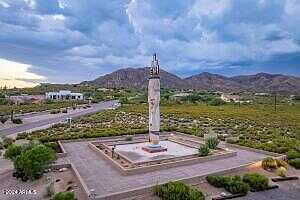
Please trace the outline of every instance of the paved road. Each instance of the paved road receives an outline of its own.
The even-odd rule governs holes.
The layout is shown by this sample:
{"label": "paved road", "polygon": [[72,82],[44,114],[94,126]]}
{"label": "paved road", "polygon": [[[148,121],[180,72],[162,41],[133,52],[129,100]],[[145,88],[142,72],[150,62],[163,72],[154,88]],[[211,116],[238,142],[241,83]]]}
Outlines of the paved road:
{"label": "paved road", "polygon": [[54,117],[56,118],[45,119],[40,121],[36,121],[31,123],[24,124],[16,127],[9,128],[0,130],[0,136],[4,136],[16,133],[24,132],[29,130],[34,129],[48,125],[58,123],[67,118],[74,118],[89,114],[95,113],[99,111],[111,108],[118,102],[116,101],[106,101],[108,102],[103,102],[96,104],[92,105],[92,107],[81,111],[81,112],[66,114],[62,116]]}

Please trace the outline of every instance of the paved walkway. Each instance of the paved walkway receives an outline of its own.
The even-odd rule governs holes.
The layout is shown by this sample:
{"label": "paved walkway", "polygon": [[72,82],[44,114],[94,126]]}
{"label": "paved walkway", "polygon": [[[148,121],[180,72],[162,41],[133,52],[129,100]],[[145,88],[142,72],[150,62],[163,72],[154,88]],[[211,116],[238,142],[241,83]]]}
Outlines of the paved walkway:
{"label": "paved walkway", "polygon": [[73,163],[79,172],[89,189],[95,189],[97,195],[108,195],[112,193],[120,192],[137,188],[150,186],[158,183],[181,179],[196,176],[200,176],[236,167],[240,165],[247,164],[267,157],[267,155],[239,149],[231,148],[232,150],[237,151],[237,156],[224,159],[195,164],[193,165],[172,168],[165,170],[150,172],[149,173],[126,176],[121,175],[120,172],[114,169],[111,164],[104,160],[90,149],[87,142],[72,142],[70,143],[63,143],[64,148],[68,153],[68,157],[66,159]]}

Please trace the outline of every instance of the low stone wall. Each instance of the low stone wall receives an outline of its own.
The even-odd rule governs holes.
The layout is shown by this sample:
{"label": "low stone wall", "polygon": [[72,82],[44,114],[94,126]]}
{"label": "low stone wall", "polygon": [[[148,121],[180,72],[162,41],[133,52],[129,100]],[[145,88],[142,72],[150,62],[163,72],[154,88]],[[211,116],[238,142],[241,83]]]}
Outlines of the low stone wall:
{"label": "low stone wall", "polygon": [[172,167],[176,167],[195,164],[198,163],[216,160],[218,159],[222,159],[234,156],[238,155],[237,154],[237,152],[229,151],[215,155],[211,155],[206,157],[198,157],[180,160],[176,161],[172,161],[172,158],[170,162],[169,162],[158,164],[154,164],[150,166],[134,167],[136,168],[129,169],[125,168],[122,166],[108,155],[104,153],[99,149],[92,143],[91,142],[87,145],[98,155],[99,155],[109,161],[109,162],[114,168],[118,170],[124,175],[132,175],[136,174],[149,172],[159,170],[167,169]]}
{"label": "low stone wall", "polygon": [[61,141],[58,141],[58,145],[61,150],[61,153],[57,153],[57,157],[60,158],[66,157],[67,156],[67,152],[66,151],[61,143]]}

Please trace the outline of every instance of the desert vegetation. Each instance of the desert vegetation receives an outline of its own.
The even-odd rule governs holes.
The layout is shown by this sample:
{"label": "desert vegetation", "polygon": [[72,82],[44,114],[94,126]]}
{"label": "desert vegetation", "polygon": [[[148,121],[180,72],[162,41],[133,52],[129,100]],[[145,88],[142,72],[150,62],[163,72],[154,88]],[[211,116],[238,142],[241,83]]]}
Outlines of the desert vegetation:
{"label": "desert vegetation", "polygon": [[199,200],[204,200],[205,198],[202,192],[185,184],[182,182],[170,182],[160,186],[156,186],[154,190],[155,194],[162,200],[172,200],[179,199]]}
{"label": "desert vegetation", "polygon": [[[290,106],[285,104],[279,105],[276,112],[273,110],[272,106],[262,105],[245,105],[241,107],[232,104],[217,107],[215,106],[208,106],[204,104],[180,104],[171,103],[161,106],[161,131],[177,131],[202,137],[211,129],[218,135],[218,139],[232,143],[273,152],[282,153],[286,153],[291,150],[297,151],[300,145],[300,105],[296,105]],[[48,129],[34,132],[30,134],[19,134],[18,138],[39,139],[43,142],[48,142],[60,140],[111,136],[122,135],[130,135],[142,133],[147,133],[148,119],[148,109],[147,104],[128,104],[117,110],[111,110],[84,117],[74,120],[73,126],[70,128],[65,125],[56,125]],[[215,146],[214,141],[210,141],[209,145]]]}

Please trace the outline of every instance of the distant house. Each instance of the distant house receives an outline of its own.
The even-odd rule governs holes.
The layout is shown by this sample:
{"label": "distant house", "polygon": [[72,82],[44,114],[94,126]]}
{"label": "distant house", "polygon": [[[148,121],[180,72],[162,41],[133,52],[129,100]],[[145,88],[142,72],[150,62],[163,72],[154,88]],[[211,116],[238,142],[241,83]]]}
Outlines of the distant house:
{"label": "distant house", "polygon": [[238,95],[224,94],[222,94],[221,97],[222,100],[226,102],[240,102],[240,96]]}
{"label": "distant house", "polygon": [[49,100],[83,100],[84,98],[83,99],[83,94],[81,93],[73,93],[70,91],[66,90],[62,90],[58,92],[50,92],[46,93],[46,98]]}
{"label": "distant house", "polygon": [[108,91],[112,91],[112,89],[104,88],[99,88],[97,89],[98,91],[107,92]]}
{"label": "distant house", "polygon": [[9,99],[10,101],[16,104],[23,103],[37,103],[45,100],[46,98],[46,96],[44,95],[36,95],[20,94],[22,95],[10,96]]}
{"label": "distant house", "polygon": [[170,99],[175,100],[179,100],[187,96],[191,95],[191,93],[177,93],[179,94],[175,94],[170,97]]}
{"label": "distant house", "polygon": [[268,93],[255,93],[255,96],[270,96],[270,94]]}

